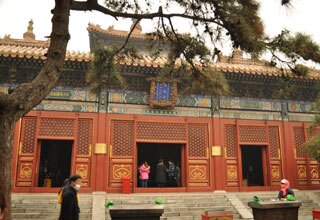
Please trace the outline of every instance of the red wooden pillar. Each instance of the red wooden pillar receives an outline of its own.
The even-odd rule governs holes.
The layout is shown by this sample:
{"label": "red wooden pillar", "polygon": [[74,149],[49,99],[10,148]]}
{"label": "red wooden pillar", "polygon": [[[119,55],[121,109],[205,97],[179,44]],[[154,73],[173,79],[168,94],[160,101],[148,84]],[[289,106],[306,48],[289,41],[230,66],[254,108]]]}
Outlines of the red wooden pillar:
{"label": "red wooden pillar", "polygon": [[294,145],[293,138],[294,136],[292,127],[288,121],[283,121],[283,128],[282,132],[283,140],[282,150],[283,154],[280,156],[282,156],[283,166],[283,170],[284,172],[283,177],[289,180],[290,181],[290,185],[292,188],[296,187],[297,176],[295,175],[297,174],[296,169],[297,171],[296,164],[295,160],[296,162],[294,151]]}
{"label": "red wooden pillar", "polygon": [[[106,168],[106,163],[105,165],[106,159],[107,154],[95,154],[96,161],[95,166],[95,173],[93,174],[95,182],[95,185],[93,189],[95,191],[103,191],[104,189],[104,185],[108,183],[105,182]],[[106,137],[108,132],[106,125],[106,114],[104,113],[99,113],[98,115],[97,136],[97,143],[107,143]]]}
{"label": "red wooden pillar", "polygon": [[220,119],[218,118],[213,118],[212,121],[212,127],[213,127],[211,136],[213,140],[212,141],[213,145],[216,146],[220,146],[221,148],[222,155],[220,156],[214,156],[213,159],[213,172],[212,177],[213,175],[213,181],[214,189],[217,190],[224,190],[225,188],[225,181],[226,183],[225,174],[225,163],[223,149],[223,142],[222,135],[221,133],[225,131],[220,129]]}

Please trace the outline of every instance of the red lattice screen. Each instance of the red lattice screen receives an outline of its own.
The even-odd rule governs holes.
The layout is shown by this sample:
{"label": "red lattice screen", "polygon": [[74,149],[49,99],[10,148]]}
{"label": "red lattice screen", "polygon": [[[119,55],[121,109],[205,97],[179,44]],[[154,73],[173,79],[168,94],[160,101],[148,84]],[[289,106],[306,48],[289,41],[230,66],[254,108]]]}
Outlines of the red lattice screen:
{"label": "red lattice screen", "polygon": [[137,125],[137,139],[144,140],[170,140],[185,141],[186,139],[186,130],[185,124],[173,123],[164,123],[142,122],[138,122]]}
{"label": "red lattice screen", "polygon": [[306,158],[305,151],[302,145],[304,142],[304,128],[302,127],[295,127],[293,128],[294,134],[294,140],[296,151],[296,157],[299,158]]}
{"label": "red lattice screen", "polygon": [[267,143],[267,130],[265,126],[240,126],[239,130],[240,134],[240,142],[243,143]]}
{"label": "red lattice screen", "polygon": [[226,157],[237,157],[237,148],[236,131],[236,126],[230,125],[226,126],[225,127],[225,134],[226,134],[225,138],[226,148]]}
{"label": "red lattice screen", "polygon": [[320,134],[320,128],[319,127],[315,127],[317,128],[314,128],[310,130],[311,129],[306,129],[307,139],[311,138],[315,136],[319,136]]}
{"label": "red lattice screen", "polygon": [[22,146],[21,153],[24,154],[32,154],[34,153],[34,149],[36,132],[36,125],[37,119],[34,117],[24,117],[22,121],[22,130],[21,128],[22,134],[22,141],[21,139]]}
{"label": "red lattice screen", "polygon": [[113,121],[112,124],[112,142],[111,140],[112,146],[112,156],[133,156],[133,145],[134,125],[132,121]]}
{"label": "red lattice screen", "polygon": [[74,125],[75,120],[71,119],[55,118],[41,118],[40,121],[39,135],[42,136],[62,137],[73,137],[74,135]]}
{"label": "red lattice screen", "polygon": [[188,138],[189,156],[192,157],[206,157],[207,155],[208,140],[207,139],[207,126],[205,125],[190,125],[189,123],[188,130]]}
{"label": "red lattice screen", "polygon": [[90,155],[91,138],[92,128],[92,120],[88,119],[83,119],[78,121],[78,134],[77,151],[77,155]]}
{"label": "red lattice screen", "polygon": [[279,157],[279,151],[280,145],[279,140],[280,142],[279,135],[279,130],[278,126],[269,126],[269,140],[270,154],[271,158],[275,158],[278,159]]}

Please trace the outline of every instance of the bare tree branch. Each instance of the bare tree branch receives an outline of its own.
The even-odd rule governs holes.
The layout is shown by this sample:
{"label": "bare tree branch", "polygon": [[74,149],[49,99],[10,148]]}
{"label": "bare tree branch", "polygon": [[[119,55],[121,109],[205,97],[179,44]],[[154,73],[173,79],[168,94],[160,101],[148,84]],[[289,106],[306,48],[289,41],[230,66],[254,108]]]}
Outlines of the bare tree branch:
{"label": "bare tree branch", "polygon": [[132,27],[128,35],[127,36],[125,43],[124,43],[120,49],[119,47],[119,51],[118,49],[115,54],[119,53],[120,52],[125,48],[128,43],[131,36],[133,32],[133,31],[138,23],[141,21],[139,20],[137,20]]}
{"label": "bare tree branch", "polygon": [[197,16],[184,14],[176,13],[169,13],[167,14],[162,12],[162,7],[159,7],[159,8],[158,12],[147,14],[148,13],[143,14],[129,13],[117,12],[109,9],[101,5],[96,1],[98,0],[88,0],[87,2],[73,1],[72,0],[71,10],[80,11],[89,11],[94,10],[111,16],[117,19],[117,17],[128,18],[132,18],[140,20],[145,19],[152,19],[158,17],[168,18],[178,17],[199,21],[216,23],[218,25],[223,26],[223,24],[219,22],[219,20],[214,17],[212,18],[199,17]]}

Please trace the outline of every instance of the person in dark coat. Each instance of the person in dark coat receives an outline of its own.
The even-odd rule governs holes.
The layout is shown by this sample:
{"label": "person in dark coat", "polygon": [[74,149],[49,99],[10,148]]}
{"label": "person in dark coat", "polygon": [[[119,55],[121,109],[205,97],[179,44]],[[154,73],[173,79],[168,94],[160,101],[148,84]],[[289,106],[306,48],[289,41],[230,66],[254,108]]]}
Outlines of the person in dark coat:
{"label": "person in dark coat", "polygon": [[178,187],[182,186],[181,185],[181,167],[180,162],[178,162],[176,163],[175,174],[175,178],[177,186]]}
{"label": "person in dark coat", "polygon": [[81,183],[81,176],[77,175],[74,175],[69,178],[69,183],[67,186],[63,188],[62,199],[61,208],[60,213],[59,220],[79,220],[79,216],[80,210],[78,203],[78,190],[80,189]]}
{"label": "person in dark coat", "polygon": [[169,160],[168,163],[169,163],[168,174],[168,185],[169,187],[173,187],[176,186],[176,167],[173,161],[171,160]]}
{"label": "person in dark coat", "polygon": [[160,159],[159,162],[156,167],[156,175],[155,182],[156,182],[158,187],[164,187],[167,181],[166,178],[167,169],[164,164],[162,159]]}
{"label": "person in dark coat", "polygon": [[286,199],[287,195],[290,195],[295,196],[295,195],[292,189],[288,187],[290,186],[290,185],[288,180],[284,179],[282,179],[280,183],[281,184],[281,188],[278,195],[278,199],[281,200]]}

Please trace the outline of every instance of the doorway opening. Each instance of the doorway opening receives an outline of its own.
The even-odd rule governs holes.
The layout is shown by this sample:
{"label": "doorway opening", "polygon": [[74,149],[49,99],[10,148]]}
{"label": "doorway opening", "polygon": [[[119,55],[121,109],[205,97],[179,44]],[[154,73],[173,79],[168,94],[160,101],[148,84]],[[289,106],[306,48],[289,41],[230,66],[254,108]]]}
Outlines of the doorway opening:
{"label": "doorway opening", "polygon": [[[150,170],[148,183],[148,187],[158,187],[155,181],[156,175],[156,168],[158,163],[160,159],[163,159],[164,164],[168,170],[169,167],[169,160],[175,163],[174,164],[179,166],[180,170],[180,178],[173,184],[166,182],[165,187],[181,187],[181,175],[183,171],[181,164],[182,146],[181,144],[154,143],[153,143],[137,143],[137,164],[139,168],[143,162],[147,161],[150,167]],[[139,178],[139,172],[137,172],[137,181]],[[168,182],[168,176],[166,173],[166,178]],[[138,188],[140,186],[138,181]]]}
{"label": "doorway opening", "polygon": [[40,159],[39,168],[38,187],[62,187],[64,180],[70,176],[71,165],[72,151],[73,141],[69,140],[40,140]]}
{"label": "doorway opening", "polygon": [[243,185],[244,186],[264,186],[264,182],[263,155],[263,149],[265,149],[261,146],[241,146],[242,167]]}

